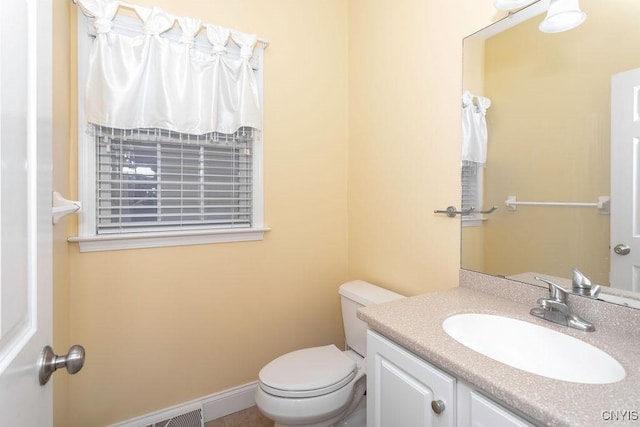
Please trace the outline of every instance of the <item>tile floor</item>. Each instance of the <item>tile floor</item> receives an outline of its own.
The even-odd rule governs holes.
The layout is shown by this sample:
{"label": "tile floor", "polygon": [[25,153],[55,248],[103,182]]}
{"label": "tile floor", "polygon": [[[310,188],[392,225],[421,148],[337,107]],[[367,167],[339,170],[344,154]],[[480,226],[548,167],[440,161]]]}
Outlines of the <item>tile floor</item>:
{"label": "tile floor", "polygon": [[205,423],[205,427],[273,427],[275,423],[260,413],[256,406],[254,406],[242,411]]}

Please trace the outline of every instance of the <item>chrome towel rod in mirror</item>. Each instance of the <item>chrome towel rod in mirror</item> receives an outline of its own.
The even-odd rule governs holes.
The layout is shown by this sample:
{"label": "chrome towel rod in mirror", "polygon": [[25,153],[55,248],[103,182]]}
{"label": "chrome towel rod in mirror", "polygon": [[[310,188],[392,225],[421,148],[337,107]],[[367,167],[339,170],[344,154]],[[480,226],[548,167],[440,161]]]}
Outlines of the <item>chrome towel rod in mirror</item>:
{"label": "chrome towel rod in mirror", "polygon": [[459,211],[458,212],[454,206],[450,206],[445,210],[434,210],[434,214],[439,214],[443,213],[452,218],[458,215],[464,216],[465,215],[469,215],[473,213],[485,214],[489,214],[499,208],[494,205],[490,209],[483,211],[477,211],[473,206],[468,209]]}

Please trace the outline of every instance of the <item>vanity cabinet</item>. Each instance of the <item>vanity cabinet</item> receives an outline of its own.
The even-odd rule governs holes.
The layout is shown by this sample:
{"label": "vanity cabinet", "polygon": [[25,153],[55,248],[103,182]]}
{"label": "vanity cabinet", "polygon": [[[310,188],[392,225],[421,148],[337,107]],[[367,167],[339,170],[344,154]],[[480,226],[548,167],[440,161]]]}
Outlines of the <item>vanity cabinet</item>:
{"label": "vanity cabinet", "polygon": [[455,378],[445,373],[380,335],[369,330],[367,337],[367,427],[392,427],[396,426],[409,427],[449,427],[455,424]]}
{"label": "vanity cabinet", "polygon": [[367,427],[432,427],[528,427],[532,425],[465,383],[446,373],[374,331],[368,330],[367,335]]}
{"label": "vanity cabinet", "polygon": [[527,422],[491,399],[474,389],[470,386],[462,381],[458,381],[457,386],[457,419],[456,426],[467,427],[532,427],[533,425]]}

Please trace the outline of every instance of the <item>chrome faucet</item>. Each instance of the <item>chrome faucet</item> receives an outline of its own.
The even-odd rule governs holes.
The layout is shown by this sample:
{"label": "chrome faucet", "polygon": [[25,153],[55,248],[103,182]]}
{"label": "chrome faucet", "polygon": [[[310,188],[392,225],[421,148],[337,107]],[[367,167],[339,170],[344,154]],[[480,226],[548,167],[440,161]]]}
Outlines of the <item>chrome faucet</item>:
{"label": "chrome faucet", "polygon": [[531,309],[530,314],[545,320],[558,324],[566,326],[587,332],[596,331],[593,324],[581,318],[572,311],[567,303],[568,292],[564,288],[549,280],[536,276],[535,279],[546,283],[549,287],[549,298],[540,298],[537,302],[539,306]]}
{"label": "chrome faucet", "polygon": [[572,287],[573,293],[580,295],[585,296],[592,298],[597,298],[601,290],[600,285],[594,284],[582,273],[578,269],[574,268],[572,270],[573,275],[572,282]]}

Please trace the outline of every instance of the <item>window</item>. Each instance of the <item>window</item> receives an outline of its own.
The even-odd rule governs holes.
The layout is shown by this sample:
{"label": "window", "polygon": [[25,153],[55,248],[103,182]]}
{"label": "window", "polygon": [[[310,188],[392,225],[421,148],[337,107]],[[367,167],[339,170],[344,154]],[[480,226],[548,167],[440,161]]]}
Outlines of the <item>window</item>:
{"label": "window", "polygon": [[[78,192],[83,205],[79,218],[78,236],[68,240],[80,243],[80,252],[238,241],[261,240],[268,229],[263,227],[262,133],[253,127],[243,126],[233,133],[213,132],[198,135],[154,128],[129,129],[96,125],[88,122],[84,111],[85,81],[89,72],[89,54],[96,37],[91,18],[78,13],[78,29],[89,28],[88,32],[78,31],[78,135],[78,157],[79,165]],[[258,84],[260,104],[262,97],[263,44],[255,47],[248,66]],[[137,19],[118,15],[113,20],[114,29],[129,36],[141,30],[142,25]],[[240,59],[243,47],[230,41],[225,49],[225,58]],[[195,38],[193,49],[210,54],[211,46],[203,35]],[[162,34],[162,38],[180,40],[181,31],[173,29]]]}
{"label": "window", "polygon": [[[470,209],[480,210],[482,206],[482,194],[483,172],[482,166],[475,163],[470,163],[462,165],[461,179],[462,195],[461,208],[463,212]],[[477,226],[481,225],[482,215],[476,212],[472,212],[471,214],[462,216],[462,226]]]}
{"label": "window", "polygon": [[203,228],[218,229],[250,228],[252,224],[252,168],[253,128],[244,128],[233,134],[214,134],[196,137],[167,131],[153,130],[125,131],[97,126],[94,130],[94,140],[97,147],[96,162],[96,230],[98,235],[104,234],[170,230],[183,230]]}

